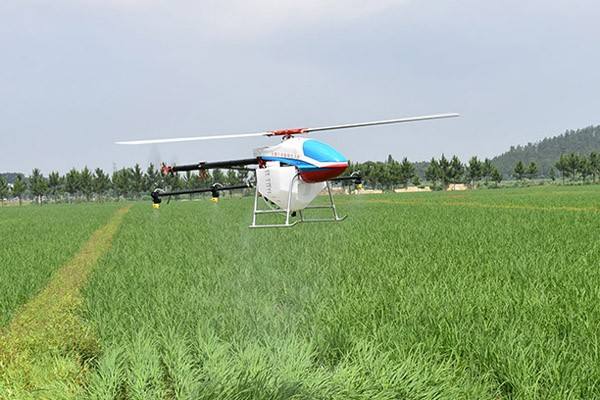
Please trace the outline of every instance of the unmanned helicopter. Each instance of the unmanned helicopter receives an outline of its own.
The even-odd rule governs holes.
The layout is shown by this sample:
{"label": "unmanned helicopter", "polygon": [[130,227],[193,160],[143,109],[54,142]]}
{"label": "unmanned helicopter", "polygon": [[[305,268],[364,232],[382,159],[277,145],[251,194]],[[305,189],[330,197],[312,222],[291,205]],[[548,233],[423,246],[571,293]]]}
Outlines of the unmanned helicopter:
{"label": "unmanned helicopter", "polygon": [[[253,214],[251,228],[268,227],[290,227],[302,222],[337,222],[346,219],[338,215],[331,189],[331,182],[348,180],[358,185],[362,183],[360,175],[356,173],[348,176],[341,176],[349,165],[348,159],[335,149],[327,144],[309,137],[301,136],[316,132],[429,120],[458,117],[455,113],[422,116],[309,128],[293,128],[251,133],[127,141],[119,141],[115,144],[130,145],[140,145],[265,136],[282,138],[282,142],[277,145],[257,148],[252,158],[213,162],[202,162],[186,165],[161,165],[161,171],[164,175],[187,171],[205,171],[218,168],[227,169],[243,169],[252,173],[255,181],[248,179],[238,185],[226,186],[217,183],[207,188],[173,191],[157,189],[151,193],[154,208],[160,208],[161,198],[186,194],[211,192],[214,200],[219,198],[219,192],[255,187]],[[310,218],[303,213],[309,209],[329,209],[333,215],[329,218]],[[258,216],[266,214],[284,215],[284,220],[280,223],[260,223]],[[329,201],[327,205],[311,205],[312,201],[326,188]]]}

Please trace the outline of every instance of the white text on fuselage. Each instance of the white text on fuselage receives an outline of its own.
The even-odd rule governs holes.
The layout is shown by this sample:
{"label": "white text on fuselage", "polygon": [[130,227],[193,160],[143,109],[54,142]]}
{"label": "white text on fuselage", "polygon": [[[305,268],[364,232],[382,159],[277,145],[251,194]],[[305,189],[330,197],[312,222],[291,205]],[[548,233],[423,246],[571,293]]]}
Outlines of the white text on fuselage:
{"label": "white text on fuselage", "polygon": [[274,152],[273,151],[272,156],[286,158],[295,159],[299,159],[300,157],[299,155],[294,153],[278,152]]}

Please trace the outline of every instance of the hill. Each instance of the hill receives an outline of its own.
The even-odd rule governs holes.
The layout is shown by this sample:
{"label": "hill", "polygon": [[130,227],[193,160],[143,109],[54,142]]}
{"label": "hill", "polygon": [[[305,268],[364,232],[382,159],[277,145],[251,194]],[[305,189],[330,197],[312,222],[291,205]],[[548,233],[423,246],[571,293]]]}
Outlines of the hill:
{"label": "hill", "polygon": [[600,151],[600,126],[591,126],[586,128],[575,130],[568,130],[563,134],[553,137],[544,139],[535,143],[528,143],[527,145],[511,146],[510,150],[492,159],[492,163],[498,168],[500,172],[506,176],[512,175],[514,167],[519,160],[525,163],[536,162],[542,175],[546,175],[559,158],[561,154],[570,153],[588,154],[593,151]]}
{"label": "hill", "polygon": [[0,173],[0,176],[3,176],[7,181],[10,184],[14,183],[15,178],[16,180],[17,175],[25,175],[21,173],[11,172],[6,172],[4,173]]}

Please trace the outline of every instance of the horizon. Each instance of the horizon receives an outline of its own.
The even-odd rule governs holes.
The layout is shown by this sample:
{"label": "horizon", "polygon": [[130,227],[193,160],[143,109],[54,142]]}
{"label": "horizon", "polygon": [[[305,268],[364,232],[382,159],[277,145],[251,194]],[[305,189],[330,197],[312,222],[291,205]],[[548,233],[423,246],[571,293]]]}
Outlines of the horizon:
{"label": "horizon", "polygon": [[[497,158],[511,151],[511,150],[533,145],[537,145],[545,140],[549,140],[563,136],[569,133],[575,133],[581,130],[589,128],[598,128],[600,125],[590,125],[585,127],[566,130],[562,133],[551,136],[546,136],[531,142],[512,145],[506,150],[490,157],[482,157],[478,154],[474,154],[464,157],[459,157],[462,162],[466,165],[471,157],[476,157],[482,161],[488,158],[492,161]],[[157,168],[161,164],[156,164],[151,161],[147,163],[134,163],[130,165],[123,165],[118,168],[106,169],[93,165],[85,165],[79,168],[73,167],[64,171],[54,170],[44,171],[40,169],[41,173],[45,176],[52,172],[57,172],[63,176],[72,169],[81,170],[86,167],[92,172],[97,168],[102,168],[105,173],[111,173],[124,168],[132,168],[137,164],[145,171],[151,163]],[[27,178],[31,176],[31,171],[26,172],[22,171],[0,171],[0,175],[19,174]],[[388,154],[381,159],[373,160],[348,160],[353,163],[376,162],[385,162],[391,154]],[[449,158],[456,154],[442,152],[431,157],[437,159],[444,155]],[[407,160],[414,164],[428,164],[432,158],[426,160]],[[394,157],[392,156],[394,160],[400,161],[406,156]],[[204,161],[213,161],[211,160],[201,160]]]}
{"label": "horizon", "polygon": [[30,172],[34,168],[63,172],[86,165],[110,171],[135,164],[184,163],[245,157],[255,148],[272,142],[258,138],[188,145],[180,144],[126,148],[112,144],[117,140],[238,133],[303,126],[315,126],[448,112],[460,112],[460,119],[410,123],[392,127],[363,128],[342,133],[316,133],[311,136],[329,143],[352,161],[383,160],[390,154],[396,159],[427,160],[446,152],[467,160],[471,155],[489,159],[513,147],[599,123],[600,100],[591,89],[600,84],[600,55],[593,51],[599,31],[600,4],[587,0],[544,2],[540,0],[491,4],[467,0],[458,5],[450,0],[428,3],[405,0],[387,0],[365,4],[355,1],[302,2],[263,0],[251,2],[229,1],[199,5],[179,1],[139,0],[84,1],[60,0],[47,5],[35,0],[0,4],[0,47],[5,55],[0,77],[5,96],[0,102],[0,148],[11,149],[0,157],[0,171]]}

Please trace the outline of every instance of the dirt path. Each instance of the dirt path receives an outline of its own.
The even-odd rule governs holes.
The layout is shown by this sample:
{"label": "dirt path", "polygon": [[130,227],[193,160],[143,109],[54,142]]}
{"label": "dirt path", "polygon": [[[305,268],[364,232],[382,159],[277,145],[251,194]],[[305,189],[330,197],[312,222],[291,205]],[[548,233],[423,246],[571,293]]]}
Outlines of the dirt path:
{"label": "dirt path", "polygon": [[78,310],[82,302],[80,291],[100,257],[110,249],[113,237],[130,207],[125,207],[116,211],[107,224],[95,231],[77,254],[57,271],[44,289],[21,308],[4,331],[0,332],[0,399],[59,399],[75,397],[81,389],[81,384],[86,374],[86,362],[97,353],[97,341],[78,316]]}

